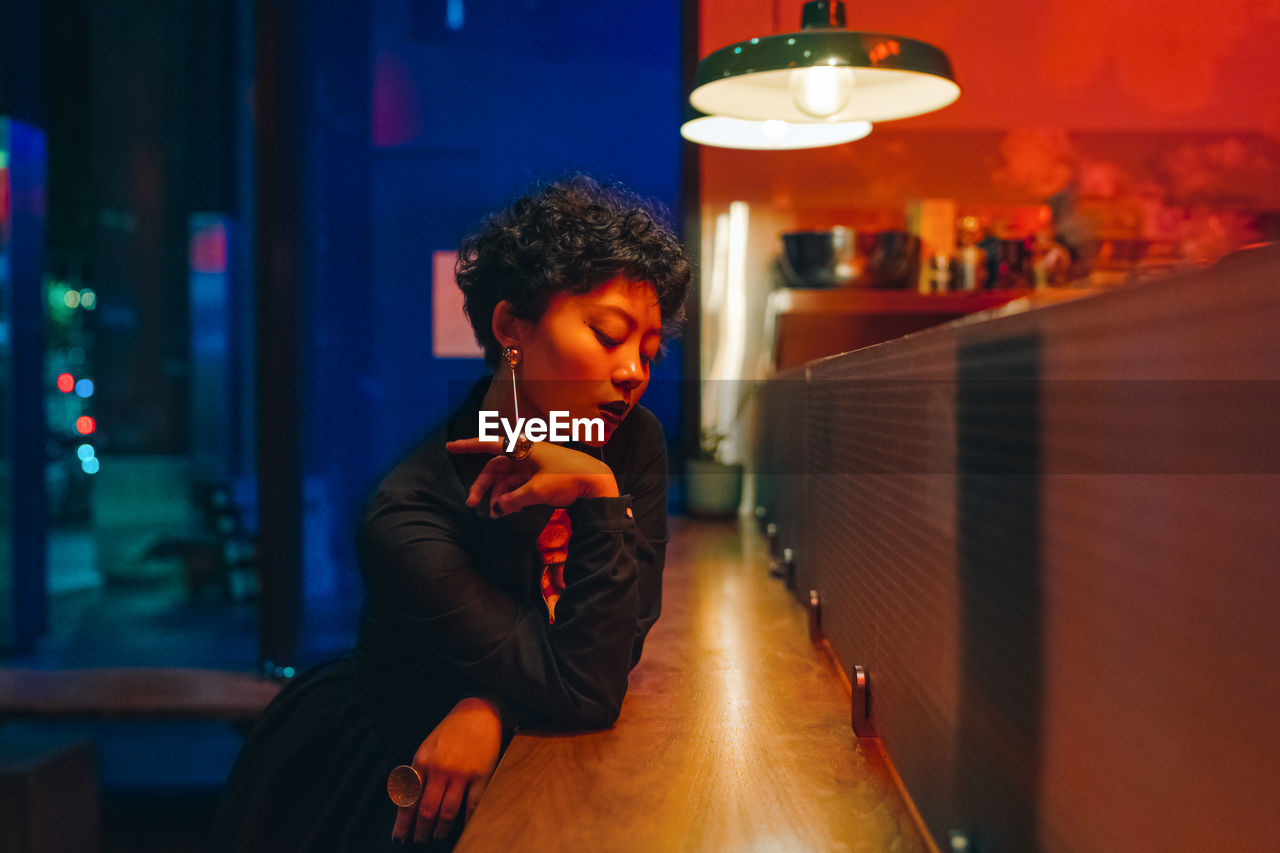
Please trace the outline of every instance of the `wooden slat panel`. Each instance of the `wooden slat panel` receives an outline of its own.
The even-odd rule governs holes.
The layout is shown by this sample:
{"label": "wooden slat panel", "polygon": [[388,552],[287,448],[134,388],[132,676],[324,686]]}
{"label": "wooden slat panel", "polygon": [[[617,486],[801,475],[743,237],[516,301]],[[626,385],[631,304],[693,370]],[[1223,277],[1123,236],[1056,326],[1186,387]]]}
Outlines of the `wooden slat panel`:
{"label": "wooden slat panel", "polygon": [[[953,559],[956,510],[952,482],[935,472],[949,470],[954,454],[953,383],[936,381],[938,376],[951,377],[951,347],[926,347],[901,357],[888,345],[863,352],[875,361],[878,371],[869,377],[858,373],[844,357],[824,360],[811,367],[812,389],[826,398],[826,405],[811,408],[817,423],[808,425],[807,435],[820,430],[822,442],[810,452],[810,483],[805,504],[810,521],[804,558],[824,601],[824,629],[846,668],[861,664],[872,676],[872,720],[889,738],[894,762],[929,772],[913,774],[908,790],[923,803],[950,803],[958,694],[955,654],[957,588],[954,576],[929,570]],[[908,719],[912,737],[891,739],[903,730],[892,723]],[[902,602],[893,610],[883,602]]]}
{"label": "wooden slat panel", "polygon": [[[806,391],[806,375],[804,369],[785,373],[761,386],[759,406],[756,410],[760,425],[753,468],[757,472],[760,491],[757,495],[757,504],[767,509],[766,522],[776,525],[777,536],[774,546],[774,557],[780,559],[784,549],[801,550],[805,521],[803,503],[799,496],[804,484],[804,425],[810,421],[806,414],[806,408],[811,402]],[[797,597],[808,590],[807,581],[802,575],[796,585]]]}
{"label": "wooden slat panel", "polygon": [[1268,850],[1280,834],[1280,816],[1271,797],[1280,748],[1271,736],[1280,706],[1280,582],[1280,442],[1280,250],[1271,247],[1194,275],[1134,287],[1043,310],[997,312],[808,366],[812,404],[803,426],[807,477],[794,484],[776,475],[763,492],[805,519],[798,572],[821,591],[827,635],[845,667],[862,664],[872,672],[873,717],[894,762],[939,843],[952,828],[973,832],[984,850]]}

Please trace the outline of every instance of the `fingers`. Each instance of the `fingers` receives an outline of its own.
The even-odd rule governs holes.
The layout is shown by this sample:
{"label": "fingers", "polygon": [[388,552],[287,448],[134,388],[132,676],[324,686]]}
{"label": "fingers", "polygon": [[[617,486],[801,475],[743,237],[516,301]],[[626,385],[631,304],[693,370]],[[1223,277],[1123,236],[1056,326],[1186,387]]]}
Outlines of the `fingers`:
{"label": "fingers", "polygon": [[490,514],[494,517],[520,511],[527,506],[541,502],[537,494],[533,481],[529,480],[517,488],[503,494],[493,501]]}
{"label": "fingers", "polygon": [[447,789],[439,809],[434,833],[434,837],[439,838],[447,837],[462,806],[462,800],[466,789],[460,780],[455,780]]}
{"label": "fingers", "polygon": [[490,516],[496,518],[504,514],[504,508],[495,506],[505,495],[524,484],[530,479],[529,473],[519,470],[513,470],[500,475],[494,483],[490,492]]}
{"label": "fingers", "polygon": [[445,448],[450,452],[468,454],[485,453],[496,456],[505,452],[504,442],[500,440],[483,440],[476,437],[446,442]]}
{"label": "fingers", "polygon": [[408,840],[411,834],[414,844],[425,843],[430,837],[443,838],[448,836],[463,806],[464,795],[466,800],[466,820],[470,820],[488,780],[476,777],[468,786],[459,778],[449,782],[450,775],[439,771],[423,772],[430,780],[424,790],[419,803],[413,806],[398,808],[391,838],[403,841]]}
{"label": "fingers", "polygon": [[466,799],[466,814],[465,818],[466,822],[470,822],[480,799],[487,785],[487,778],[476,778],[468,787]]}
{"label": "fingers", "polygon": [[498,479],[510,472],[515,461],[505,456],[497,456],[487,462],[470,489],[465,503],[469,506],[476,506]]}
{"label": "fingers", "polygon": [[393,839],[398,839],[402,841],[408,839],[413,826],[413,821],[417,805],[408,807],[401,807],[397,809],[397,814],[392,835]]}
{"label": "fingers", "polygon": [[448,779],[445,773],[437,771],[424,773],[427,778],[427,782],[417,808],[417,819],[413,835],[414,843],[425,843],[430,838],[448,786]]}

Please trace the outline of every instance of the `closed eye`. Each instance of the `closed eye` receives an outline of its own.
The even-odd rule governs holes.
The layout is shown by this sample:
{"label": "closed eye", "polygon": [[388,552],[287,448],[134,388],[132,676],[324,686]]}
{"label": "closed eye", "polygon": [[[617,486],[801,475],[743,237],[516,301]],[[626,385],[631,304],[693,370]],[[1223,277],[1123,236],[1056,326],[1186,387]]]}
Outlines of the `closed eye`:
{"label": "closed eye", "polygon": [[598,329],[592,329],[601,344],[608,348],[614,348],[620,345],[621,341],[612,338],[602,332]]}
{"label": "closed eye", "polygon": [[[621,345],[622,341],[611,337],[600,330],[592,327],[593,332],[602,346],[608,349],[613,349]],[[658,351],[655,355],[651,355],[641,352],[640,357],[642,364],[648,366],[661,359],[665,354],[665,347],[660,345]]]}

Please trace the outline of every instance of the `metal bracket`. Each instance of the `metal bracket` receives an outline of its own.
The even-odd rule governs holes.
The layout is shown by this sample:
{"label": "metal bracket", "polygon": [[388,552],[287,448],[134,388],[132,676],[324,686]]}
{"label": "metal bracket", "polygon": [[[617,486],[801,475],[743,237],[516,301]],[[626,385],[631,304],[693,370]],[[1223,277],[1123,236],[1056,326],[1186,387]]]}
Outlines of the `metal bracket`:
{"label": "metal bracket", "polygon": [[823,638],[821,626],[821,617],[820,598],[817,590],[810,590],[808,606],[808,622],[809,636],[811,643],[819,643]]}
{"label": "metal bracket", "polygon": [[870,717],[871,712],[869,678],[865,669],[861,666],[854,666],[851,682],[852,690],[852,726],[857,737],[878,737]]}
{"label": "metal bracket", "polygon": [[777,555],[778,549],[778,531],[776,523],[768,522],[765,529],[765,534],[769,556],[768,570],[771,577],[782,578],[785,574],[781,558]]}

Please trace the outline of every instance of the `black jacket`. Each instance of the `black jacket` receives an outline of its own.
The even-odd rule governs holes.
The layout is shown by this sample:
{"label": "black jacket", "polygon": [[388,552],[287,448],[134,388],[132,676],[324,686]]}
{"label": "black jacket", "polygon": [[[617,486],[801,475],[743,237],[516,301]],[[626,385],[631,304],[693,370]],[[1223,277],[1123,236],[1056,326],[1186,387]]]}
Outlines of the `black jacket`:
{"label": "black jacket", "polygon": [[608,727],[618,717],[630,670],[639,661],[645,637],[660,613],[662,572],[667,536],[667,459],[661,425],[649,410],[637,406],[612,435],[602,456],[615,474],[622,497],[580,499],[567,508],[573,530],[564,571],[565,588],[552,625],[538,587],[543,563],[535,541],[554,508],[540,505],[495,521],[488,517],[486,500],[474,508],[465,506],[465,495],[489,456],[449,454],[444,441],[476,436],[478,411],[488,380],[479,383],[458,412],[386,476],[366,506],[359,526],[358,553],[368,592],[357,649],[357,668],[371,693],[388,702],[399,696],[411,704],[426,683],[451,707],[463,695],[485,695],[499,700],[508,734],[519,723],[575,728]]}
{"label": "black jacket", "polygon": [[[499,521],[465,505],[465,494],[488,457],[448,454],[444,440],[474,436],[487,379],[478,384],[462,408],[387,475],[365,507],[359,526],[358,549],[367,591],[355,653],[310,670],[290,682],[266,709],[242,749],[213,822],[209,849],[217,851],[367,851],[387,848],[396,810],[385,793],[390,768],[410,760],[421,742],[463,696],[482,695],[497,699],[503,713],[504,749],[517,725],[572,728],[609,727],[618,716],[631,669],[639,659],[645,637],[659,615],[665,546],[667,461],[661,427],[643,407],[633,410],[610,438],[602,456],[616,474],[621,498],[579,500],[568,508],[572,529],[564,575],[566,586],[552,625],[538,587],[543,564],[535,542],[553,508],[532,507]],[[462,827],[459,820],[447,844],[451,847]]]}

